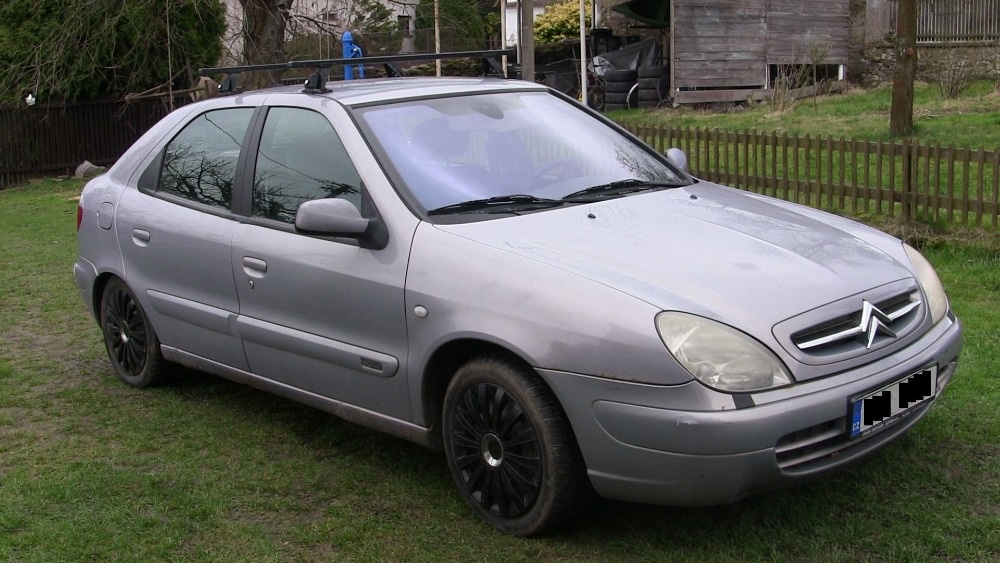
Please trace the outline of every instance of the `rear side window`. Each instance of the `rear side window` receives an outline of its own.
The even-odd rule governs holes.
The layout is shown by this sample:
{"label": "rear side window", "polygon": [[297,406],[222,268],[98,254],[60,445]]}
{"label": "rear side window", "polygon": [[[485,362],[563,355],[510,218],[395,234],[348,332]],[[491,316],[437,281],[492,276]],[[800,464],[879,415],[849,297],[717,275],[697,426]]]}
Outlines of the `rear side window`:
{"label": "rear side window", "polygon": [[237,163],[245,134],[254,112],[253,108],[236,108],[206,112],[193,120],[166,146],[158,187],[159,192],[174,195],[200,204],[229,209]]}
{"label": "rear side window", "polygon": [[306,201],[325,198],[344,198],[360,209],[361,203],[361,180],[340,139],[330,122],[321,114],[300,108],[274,107],[269,110],[264,126],[256,162],[252,211],[254,216],[293,223],[299,205]]}

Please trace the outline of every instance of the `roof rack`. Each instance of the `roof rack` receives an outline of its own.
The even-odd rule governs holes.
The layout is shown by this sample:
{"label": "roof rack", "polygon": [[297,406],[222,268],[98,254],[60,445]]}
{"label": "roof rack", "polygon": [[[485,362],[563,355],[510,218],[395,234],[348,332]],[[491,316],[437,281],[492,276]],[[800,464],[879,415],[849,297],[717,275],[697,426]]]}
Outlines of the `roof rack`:
{"label": "roof rack", "polygon": [[516,56],[516,49],[507,50],[491,50],[438,53],[423,53],[381,56],[293,61],[282,63],[203,68],[199,70],[199,75],[204,76],[222,73],[226,75],[219,87],[219,94],[228,95],[239,93],[239,76],[240,72],[280,70],[299,68],[314,68],[315,72],[306,79],[303,93],[321,93],[330,91],[324,86],[329,79],[330,68],[334,66],[371,64],[384,66],[387,76],[408,76],[405,72],[397,67],[393,63],[427,60],[466,58],[482,58],[484,75],[506,77],[496,60],[500,55]]}

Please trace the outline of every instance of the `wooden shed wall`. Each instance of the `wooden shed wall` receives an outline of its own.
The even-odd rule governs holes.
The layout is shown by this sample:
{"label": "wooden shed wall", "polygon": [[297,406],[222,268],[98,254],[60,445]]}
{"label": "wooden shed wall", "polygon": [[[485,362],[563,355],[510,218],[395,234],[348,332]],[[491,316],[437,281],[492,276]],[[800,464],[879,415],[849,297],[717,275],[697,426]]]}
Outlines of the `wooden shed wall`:
{"label": "wooden shed wall", "polygon": [[675,87],[745,87],[762,86],[766,78],[766,52],[767,48],[765,18],[766,0],[674,0],[673,23],[673,58]]}
{"label": "wooden shed wall", "polygon": [[767,23],[767,58],[769,64],[808,64],[812,62],[810,54],[815,48],[826,49],[826,56],[820,64],[848,64],[849,12],[848,0],[768,0]]}
{"label": "wooden shed wall", "polygon": [[810,51],[816,46],[826,46],[827,52],[822,64],[846,64],[848,57],[849,9],[848,0],[673,0],[672,24],[673,42],[672,46],[673,84],[675,88],[763,88],[767,82],[768,64],[810,64]]}

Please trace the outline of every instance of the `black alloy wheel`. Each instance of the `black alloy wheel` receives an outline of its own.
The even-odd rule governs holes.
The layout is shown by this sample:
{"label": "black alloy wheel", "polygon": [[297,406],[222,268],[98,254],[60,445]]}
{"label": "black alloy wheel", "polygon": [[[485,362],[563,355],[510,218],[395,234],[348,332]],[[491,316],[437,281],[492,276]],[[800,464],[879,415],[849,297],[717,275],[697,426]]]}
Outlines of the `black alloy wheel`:
{"label": "black alloy wheel", "polygon": [[498,358],[473,359],[459,370],[449,387],[446,397],[443,427],[449,465],[465,501],[484,519],[499,530],[516,535],[533,535],[550,529],[568,518],[579,504],[589,499],[584,466],[569,425],[551,392],[532,370]]}
{"label": "black alloy wheel", "polygon": [[456,409],[451,436],[453,449],[459,474],[470,495],[483,510],[506,519],[522,516],[536,501],[541,487],[542,465],[538,436],[520,405],[502,389],[490,383],[479,383],[465,390]]}
{"label": "black alloy wheel", "polygon": [[109,357],[117,375],[125,382],[133,387],[144,388],[159,384],[163,381],[165,374],[165,361],[161,355],[158,338],[152,328],[144,311],[132,292],[124,282],[118,278],[110,280],[104,290],[101,303],[101,326]]}

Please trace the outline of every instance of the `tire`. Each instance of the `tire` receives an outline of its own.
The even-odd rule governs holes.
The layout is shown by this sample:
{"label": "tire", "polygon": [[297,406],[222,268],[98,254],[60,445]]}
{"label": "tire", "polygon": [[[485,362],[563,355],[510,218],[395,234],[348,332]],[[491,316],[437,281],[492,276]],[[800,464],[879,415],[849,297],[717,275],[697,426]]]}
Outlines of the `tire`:
{"label": "tire", "polygon": [[659,92],[656,90],[649,90],[639,89],[637,94],[639,102],[659,102],[661,99]]}
{"label": "tire", "polygon": [[627,108],[626,104],[622,103],[612,103],[605,101],[603,111],[608,112],[620,110]]}
{"label": "tire", "polygon": [[636,82],[614,81],[610,81],[606,83],[605,89],[606,93],[628,93],[631,88]]}
{"label": "tire", "polygon": [[558,402],[547,386],[532,370],[497,357],[484,357],[471,360],[460,368],[449,385],[445,399],[442,427],[449,468],[463,498],[478,515],[498,530],[520,536],[529,536],[549,531],[576,515],[592,495],[584,464],[570,426]]}
{"label": "tire", "polygon": [[657,90],[662,90],[668,87],[669,77],[665,76],[655,78],[642,78],[638,79],[639,89]]}
{"label": "tire", "polygon": [[650,79],[669,75],[669,66],[647,66],[637,68],[637,76],[640,80],[645,78]]}
{"label": "tire", "polygon": [[616,104],[625,105],[627,101],[628,95],[627,91],[623,93],[613,92],[606,92],[605,97],[605,105],[610,104]]}
{"label": "tire", "polygon": [[138,388],[146,388],[162,384],[167,378],[168,364],[162,355],[159,341],[145,313],[129,287],[119,278],[112,278],[105,287],[102,295],[100,322],[107,351],[115,372],[128,385]]}
{"label": "tire", "polygon": [[607,82],[626,82],[633,84],[636,82],[638,75],[636,70],[619,70],[609,69],[605,71],[604,77]]}

